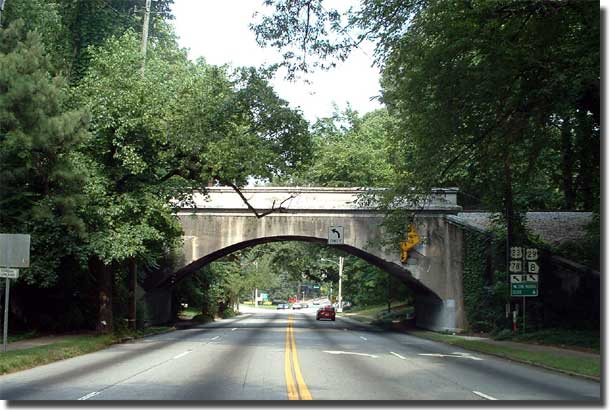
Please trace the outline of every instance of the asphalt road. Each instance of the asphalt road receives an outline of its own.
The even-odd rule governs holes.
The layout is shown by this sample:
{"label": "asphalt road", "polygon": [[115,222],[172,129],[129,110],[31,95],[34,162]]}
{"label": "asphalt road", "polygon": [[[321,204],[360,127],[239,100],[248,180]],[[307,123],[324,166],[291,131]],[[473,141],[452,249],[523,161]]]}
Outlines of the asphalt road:
{"label": "asphalt road", "polygon": [[9,400],[323,400],[542,400],[600,401],[600,383],[527,366],[403,334],[383,332],[348,319],[316,322],[314,311],[285,311],[259,310],[231,319],[142,339],[131,343],[116,345],[98,352],[0,377],[0,399]]}

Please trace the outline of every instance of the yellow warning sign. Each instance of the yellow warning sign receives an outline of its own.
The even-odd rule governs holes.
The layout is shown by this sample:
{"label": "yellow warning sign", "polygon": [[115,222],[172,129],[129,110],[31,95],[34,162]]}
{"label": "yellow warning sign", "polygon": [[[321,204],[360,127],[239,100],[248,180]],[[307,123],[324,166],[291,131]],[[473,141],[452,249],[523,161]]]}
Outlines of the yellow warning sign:
{"label": "yellow warning sign", "polygon": [[413,224],[409,224],[407,231],[407,241],[400,241],[401,254],[400,258],[402,263],[406,263],[408,256],[408,251],[412,248],[416,246],[420,241],[420,237],[417,233]]}

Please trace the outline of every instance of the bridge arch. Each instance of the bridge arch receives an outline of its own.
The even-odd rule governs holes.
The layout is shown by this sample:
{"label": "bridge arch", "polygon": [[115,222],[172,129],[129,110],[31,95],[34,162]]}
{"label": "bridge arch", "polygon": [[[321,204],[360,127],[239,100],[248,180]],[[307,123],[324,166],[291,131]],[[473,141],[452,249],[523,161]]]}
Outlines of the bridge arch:
{"label": "bridge arch", "polygon": [[[240,250],[267,243],[293,241],[315,243],[322,245],[327,244],[327,238],[321,238],[295,235],[293,236],[273,236],[256,238],[243,241],[212,252],[192,262],[165,278],[163,282],[156,285],[159,287],[172,287],[186,277],[218,259]],[[406,269],[391,262],[385,260],[369,252],[350,245],[336,245],[334,247],[352,255],[356,256],[388,273],[389,273],[402,280],[416,295],[421,294],[441,301],[441,298],[433,291],[414,278],[412,274]]]}
{"label": "bridge arch", "polygon": [[[418,326],[438,330],[454,330],[466,326],[463,308],[462,277],[463,254],[462,243],[462,231],[451,224],[445,215],[457,213],[461,209],[456,203],[457,189],[439,190],[433,194],[432,199],[421,208],[415,224],[423,242],[412,252],[407,265],[401,264],[399,247],[383,247],[379,245],[384,235],[383,220],[385,216],[375,209],[360,205],[358,201],[360,190],[352,188],[289,188],[277,187],[249,188],[242,190],[243,198],[229,187],[210,188],[207,196],[196,194],[192,203],[186,204],[177,214],[183,228],[183,250],[177,266],[148,290],[151,295],[161,295],[186,276],[213,261],[238,250],[268,242],[291,240],[326,243],[330,226],[342,226],[344,230],[344,244],[335,246],[363,259],[403,280],[416,296],[416,318]],[[261,219],[253,214],[251,207],[261,212],[275,210]],[[250,208],[243,202],[244,198],[249,202]]]}

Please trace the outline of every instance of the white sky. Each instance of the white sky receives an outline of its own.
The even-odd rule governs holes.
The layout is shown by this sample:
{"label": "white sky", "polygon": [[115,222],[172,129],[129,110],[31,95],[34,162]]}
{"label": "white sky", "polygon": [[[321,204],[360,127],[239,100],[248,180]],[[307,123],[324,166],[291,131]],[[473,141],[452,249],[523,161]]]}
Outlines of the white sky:
{"label": "white sky", "polygon": [[[217,65],[230,64],[234,66],[257,66],[280,61],[280,54],[273,49],[263,49],[256,44],[254,33],[249,29],[249,25],[253,20],[252,16],[255,11],[263,11],[262,0],[175,0],[172,10],[175,17],[174,24],[179,40],[180,46],[190,49],[189,57],[193,59],[204,57],[209,64]],[[308,120],[312,122],[318,117],[330,116],[333,112],[333,103],[337,104],[342,111],[349,102],[354,109],[363,114],[381,106],[377,100],[370,101],[371,97],[379,95],[379,73],[377,68],[372,68],[372,49],[365,51],[357,50],[344,62],[327,72],[320,71],[308,76],[309,84],[301,80],[294,82],[287,82],[279,73],[272,83],[278,95],[288,101],[293,108],[300,108]]]}

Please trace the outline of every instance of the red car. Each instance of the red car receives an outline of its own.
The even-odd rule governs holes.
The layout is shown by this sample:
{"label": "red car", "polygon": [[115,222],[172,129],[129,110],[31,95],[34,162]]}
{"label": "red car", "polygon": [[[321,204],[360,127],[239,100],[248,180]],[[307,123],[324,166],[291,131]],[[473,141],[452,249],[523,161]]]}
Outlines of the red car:
{"label": "red car", "polygon": [[317,310],[316,320],[327,319],[331,319],[329,320],[335,321],[335,310],[333,306],[328,305],[323,307],[322,307]]}

